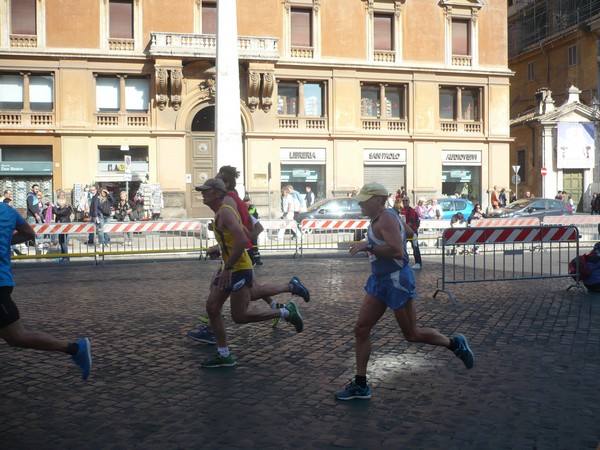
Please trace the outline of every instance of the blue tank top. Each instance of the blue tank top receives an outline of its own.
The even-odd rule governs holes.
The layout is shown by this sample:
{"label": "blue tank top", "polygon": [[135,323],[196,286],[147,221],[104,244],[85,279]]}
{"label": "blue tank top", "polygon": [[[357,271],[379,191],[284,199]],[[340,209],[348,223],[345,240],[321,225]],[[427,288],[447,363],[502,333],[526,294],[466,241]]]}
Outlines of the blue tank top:
{"label": "blue tank top", "polygon": [[[382,214],[386,213],[393,215],[398,222],[403,240],[403,245],[404,255],[402,259],[396,259],[387,257],[377,256],[369,251],[368,255],[371,265],[371,270],[374,275],[383,275],[395,272],[407,266],[409,262],[409,257],[407,251],[406,233],[403,222],[395,210],[390,208],[383,211]],[[372,228],[373,222],[372,222],[367,231],[367,242],[373,245],[385,245],[386,242],[375,237]]]}

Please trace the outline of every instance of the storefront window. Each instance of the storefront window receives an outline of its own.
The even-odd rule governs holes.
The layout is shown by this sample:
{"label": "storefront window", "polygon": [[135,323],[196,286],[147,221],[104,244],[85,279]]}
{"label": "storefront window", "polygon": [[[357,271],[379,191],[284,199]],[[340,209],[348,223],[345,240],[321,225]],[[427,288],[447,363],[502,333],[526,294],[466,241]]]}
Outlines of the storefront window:
{"label": "storefront window", "polygon": [[443,166],[442,175],[442,194],[445,196],[454,196],[457,192],[460,197],[470,200],[473,204],[477,203],[481,203],[481,168],[478,166]]}
{"label": "storefront window", "polygon": [[315,195],[315,200],[317,201],[326,198],[325,183],[325,166],[319,165],[281,165],[281,187],[288,185],[292,185],[296,191],[298,191],[303,197],[306,193],[306,186],[310,186]]}

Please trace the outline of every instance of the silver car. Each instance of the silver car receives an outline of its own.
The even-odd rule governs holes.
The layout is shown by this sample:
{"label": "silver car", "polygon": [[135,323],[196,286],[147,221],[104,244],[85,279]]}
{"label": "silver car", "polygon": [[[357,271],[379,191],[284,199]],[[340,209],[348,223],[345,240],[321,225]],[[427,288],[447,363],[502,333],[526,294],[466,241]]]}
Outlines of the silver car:
{"label": "silver car", "polygon": [[541,219],[545,216],[572,215],[572,212],[567,202],[555,199],[545,198],[525,198],[514,201],[505,207],[494,209],[489,217],[499,218],[522,217],[537,217]]}

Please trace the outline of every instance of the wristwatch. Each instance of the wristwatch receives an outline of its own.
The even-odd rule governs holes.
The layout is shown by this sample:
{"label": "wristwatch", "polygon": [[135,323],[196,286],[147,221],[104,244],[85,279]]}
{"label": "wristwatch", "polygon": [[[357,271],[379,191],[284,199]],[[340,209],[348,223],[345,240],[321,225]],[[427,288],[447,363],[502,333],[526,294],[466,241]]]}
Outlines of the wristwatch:
{"label": "wristwatch", "polygon": [[227,263],[227,264],[224,265],[224,270],[232,271],[231,270],[233,269],[233,265],[232,267],[231,265]]}
{"label": "wristwatch", "polygon": [[372,252],[374,247],[372,243],[367,243],[366,248],[367,251]]}

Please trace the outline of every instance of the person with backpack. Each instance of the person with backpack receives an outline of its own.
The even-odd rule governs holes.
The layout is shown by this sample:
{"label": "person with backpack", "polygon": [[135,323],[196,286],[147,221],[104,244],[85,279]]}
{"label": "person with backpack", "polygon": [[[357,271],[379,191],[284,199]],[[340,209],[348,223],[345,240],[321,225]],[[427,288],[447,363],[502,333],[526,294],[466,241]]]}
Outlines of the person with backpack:
{"label": "person with backpack", "polygon": [[422,268],[422,260],[418,243],[418,230],[420,226],[420,219],[415,209],[410,206],[410,200],[408,196],[404,196],[402,200],[403,205],[399,215],[404,216],[406,224],[410,227],[413,232],[413,236],[410,242],[412,247],[415,264],[411,267],[415,270],[418,270]]}
{"label": "person with backpack", "polygon": [[[568,268],[570,274],[577,274],[577,264],[579,264],[579,270],[580,278],[583,284],[589,292],[600,293],[600,242],[597,242],[590,253],[579,256],[570,261]],[[577,280],[576,276],[572,277]]]}

